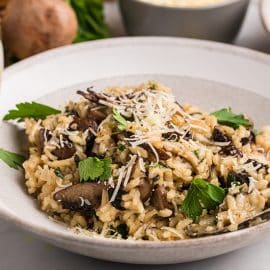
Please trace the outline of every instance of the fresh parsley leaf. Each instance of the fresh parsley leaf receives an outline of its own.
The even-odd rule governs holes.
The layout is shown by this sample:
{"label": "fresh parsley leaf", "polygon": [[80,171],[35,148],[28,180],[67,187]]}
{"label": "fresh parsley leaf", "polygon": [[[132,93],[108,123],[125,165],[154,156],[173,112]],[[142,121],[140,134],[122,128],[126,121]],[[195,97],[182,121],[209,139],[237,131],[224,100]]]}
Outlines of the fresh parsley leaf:
{"label": "fresh parsley leaf", "polygon": [[24,157],[15,153],[10,152],[5,150],[1,148],[0,149],[0,159],[6,163],[9,167],[16,169],[22,168],[22,165],[25,159]]}
{"label": "fresh parsley leaf", "polygon": [[128,235],[128,228],[126,224],[124,223],[120,224],[119,224],[116,229],[117,232],[119,232],[117,233],[121,235],[123,239],[127,239]]}
{"label": "fresh parsley leaf", "polygon": [[7,121],[8,120],[16,120],[21,121],[25,118],[41,119],[45,119],[47,116],[60,113],[62,111],[60,111],[49,106],[34,102],[30,103],[28,102],[24,102],[26,103],[21,103],[16,105],[17,109],[11,110],[9,111],[7,115],[4,116],[3,120]]}
{"label": "fresh parsley leaf", "polygon": [[67,0],[67,3],[71,5],[76,14],[78,22],[79,27],[78,31],[77,36],[74,42],[80,42],[110,37],[109,29],[106,24],[104,19],[103,8],[103,0]]}
{"label": "fresh parsley leaf", "polygon": [[118,144],[118,148],[122,153],[126,148],[125,144]]}
{"label": "fresh parsley leaf", "polygon": [[64,179],[64,176],[60,168],[56,168],[54,171],[55,175],[60,178],[63,179]]}
{"label": "fresh parsley leaf", "polygon": [[121,115],[116,108],[113,108],[113,117],[118,123],[117,128],[121,131],[125,130],[127,126],[127,122],[123,116],[121,116]]}
{"label": "fresh parsley leaf", "polygon": [[209,210],[214,209],[223,202],[225,195],[225,190],[219,187],[209,183],[202,179],[198,178],[193,180],[189,189],[186,197],[182,205],[182,210],[190,219],[196,220],[202,213],[203,209],[207,209]]}
{"label": "fresh parsley leaf", "polygon": [[112,173],[111,165],[112,161],[111,158],[107,158],[103,159],[103,167],[104,171],[103,171],[102,175],[100,175],[99,179],[104,181],[109,179]]}
{"label": "fresh parsley leaf", "polygon": [[99,180],[108,180],[111,175],[112,171],[111,166],[112,161],[110,158],[100,159],[96,157],[90,157],[86,159],[79,162],[79,167],[80,181],[83,182]]}
{"label": "fresh parsley leaf", "polygon": [[245,126],[251,126],[251,122],[247,119],[241,114],[238,115],[232,112],[231,109],[232,108],[224,108],[220,110],[212,113],[210,114],[214,115],[217,119],[219,124],[230,126],[234,128],[237,128],[242,125]]}

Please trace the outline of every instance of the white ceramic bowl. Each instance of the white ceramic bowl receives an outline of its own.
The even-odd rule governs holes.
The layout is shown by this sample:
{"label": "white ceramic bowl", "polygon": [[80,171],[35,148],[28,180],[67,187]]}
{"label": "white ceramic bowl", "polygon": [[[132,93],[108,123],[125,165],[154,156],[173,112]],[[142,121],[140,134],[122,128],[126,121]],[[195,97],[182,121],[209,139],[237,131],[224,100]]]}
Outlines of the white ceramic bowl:
{"label": "white ceramic bowl", "polygon": [[[172,38],[124,38],[119,39],[91,42],[54,50],[31,58],[8,68],[4,73],[3,87],[1,97],[0,117],[18,102],[36,100],[54,106],[62,105],[67,99],[76,99],[75,90],[92,85],[98,90],[109,85],[137,84],[149,79],[160,81],[172,87],[179,101],[187,101],[209,110],[226,106],[230,106],[238,112],[244,112],[252,116],[258,126],[269,123],[270,107],[270,94],[267,90],[270,83],[270,57],[263,54],[222,44]],[[43,213],[38,208],[36,202],[25,191],[22,172],[15,171],[0,162],[0,176],[1,180],[0,199],[0,213],[2,217],[52,244],[70,251],[97,258],[114,261],[132,263],[159,264],[184,262],[197,260],[225,253],[248,245],[256,240],[264,238],[270,231],[270,222],[236,232],[215,236],[189,240],[170,242],[157,242],[114,240],[99,238],[92,238],[76,235],[61,225],[53,222]],[[0,146],[17,152],[24,146],[22,132],[12,125],[4,122],[0,129]]]}
{"label": "white ceramic bowl", "polygon": [[228,42],[233,40],[237,34],[244,18],[248,6],[249,0],[225,0],[219,3],[195,8],[179,7],[171,7],[153,4],[139,0],[119,0],[122,15],[128,34],[136,36],[143,36],[147,35],[156,36],[173,36],[212,40],[217,41]]}

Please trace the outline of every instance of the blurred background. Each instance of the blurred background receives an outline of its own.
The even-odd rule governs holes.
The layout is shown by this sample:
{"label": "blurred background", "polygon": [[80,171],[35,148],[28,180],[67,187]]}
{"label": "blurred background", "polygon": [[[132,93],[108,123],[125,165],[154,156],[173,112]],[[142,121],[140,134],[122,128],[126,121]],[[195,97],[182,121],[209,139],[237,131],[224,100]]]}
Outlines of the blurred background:
{"label": "blurred background", "polygon": [[210,40],[230,43],[270,53],[270,11],[269,0],[118,0],[7,0],[0,0],[0,12],[2,32],[2,38],[5,50],[5,66],[10,65],[20,60],[41,52],[54,48],[74,43],[113,37],[132,35],[133,36],[145,36],[149,35],[162,36],[175,36]]}

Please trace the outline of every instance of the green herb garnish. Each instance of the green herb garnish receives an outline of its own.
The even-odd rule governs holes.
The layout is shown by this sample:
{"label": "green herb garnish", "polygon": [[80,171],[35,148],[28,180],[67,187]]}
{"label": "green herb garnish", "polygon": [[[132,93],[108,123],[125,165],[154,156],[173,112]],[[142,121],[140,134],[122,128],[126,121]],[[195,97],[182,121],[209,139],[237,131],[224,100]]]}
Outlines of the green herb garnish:
{"label": "green herb garnish", "polygon": [[62,112],[58,110],[48,106],[34,102],[30,103],[26,102],[25,103],[21,103],[16,105],[17,109],[9,110],[8,114],[4,116],[3,120],[7,121],[8,120],[16,120],[21,121],[25,118],[32,118],[36,120],[39,119],[45,119],[47,116],[57,114]]}
{"label": "green herb garnish", "polygon": [[0,159],[6,163],[9,167],[16,169],[22,168],[22,165],[25,160],[26,159],[22,156],[18,154],[4,150],[5,149],[0,148]]}
{"label": "green herb garnish", "polygon": [[251,124],[250,120],[246,119],[243,114],[239,114],[239,115],[236,114],[231,111],[231,108],[224,108],[220,110],[212,113],[210,114],[214,115],[217,119],[219,124],[230,126],[234,128],[237,128],[242,125],[245,126],[251,126]]}
{"label": "green herb garnish", "polygon": [[126,148],[125,144],[118,144],[118,148],[122,153]]}
{"label": "green herb garnish", "polygon": [[190,219],[196,220],[202,213],[203,209],[209,209],[207,210],[215,209],[218,205],[222,203],[224,199],[226,193],[225,193],[224,189],[209,183],[202,179],[197,178],[193,180],[187,194],[182,206],[182,210]]}
{"label": "green herb garnish", "polygon": [[159,163],[151,165],[152,164],[146,165],[145,166],[145,167],[150,169],[151,168],[170,168],[167,164],[160,162]]}
{"label": "green herb garnish", "polygon": [[121,235],[123,239],[127,239],[128,235],[128,228],[126,224],[124,223],[120,224],[119,224],[116,229],[117,232],[119,232],[117,233]]}
{"label": "green herb garnish", "polygon": [[71,6],[75,12],[77,17],[79,27],[78,32],[76,38],[74,42],[81,42],[91,40],[93,40],[110,37],[109,29],[106,24],[104,19],[103,8],[103,0],[66,0]]}
{"label": "green herb garnish", "polygon": [[79,162],[79,169],[80,181],[83,182],[91,181],[100,180],[104,181],[109,179],[112,173],[111,165],[112,161],[111,158],[108,158],[100,159],[96,157],[90,157],[86,159]]}
{"label": "green herb garnish", "polygon": [[157,88],[157,83],[153,81],[149,81],[148,84],[148,88],[152,90],[156,90]]}
{"label": "green herb garnish", "polygon": [[193,151],[196,157],[199,159],[199,153],[200,151],[198,149]]}
{"label": "green herb garnish", "polygon": [[119,112],[116,108],[113,108],[113,117],[118,123],[117,128],[121,131],[125,130],[127,126],[127,121],[125,119]]}
{"label": "green herb garnish", "polygon": [[55,175],[60,178],[63,179],[64,179],[64,176],[60,168],[56,168],[54,171]]}

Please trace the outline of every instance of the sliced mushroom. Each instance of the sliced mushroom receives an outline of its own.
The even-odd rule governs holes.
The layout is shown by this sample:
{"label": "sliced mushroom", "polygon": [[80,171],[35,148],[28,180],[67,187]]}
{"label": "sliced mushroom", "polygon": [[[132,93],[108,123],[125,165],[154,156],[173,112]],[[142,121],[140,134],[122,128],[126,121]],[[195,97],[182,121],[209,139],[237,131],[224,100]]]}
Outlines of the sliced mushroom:
{"label": "sliced mushroom", "polygon": [[230,143],[229,145],[223,146],[222,145],[222,149],[218,152],[222,155],[227,156],[234,156],[243,157],[243,154],[234,144]]}
{"label": "sliced mushroom", "polygon": [[63,146],[52,151],[52,154],[58,158],[60,160],[62,160],[70,158],[76,153],[76,149],[73,144],[69,141],[67,136],[65,136],[63,140]]}
{"label": "sliced mushroom", "polygon": [[93,152],[95,144],[95,136],[93,134],[89,134],[86,139],[86,143],[85,154],[88,156],[86,157],[97,156],[95,155],[98,154]]}
{"label": "sliced mushroom", "polygon": [[41,149],[43,149],[46,141],[49,141],[51,139],[52,135],[50,131],[51,130],[49,130],[45,128],[41,128],[39,132],[39,141]]}
{"label": "sliced mushroom", "polygon": [[218,128],[216,127],[215,126],[212,134],[212,139],[216,142],[229,142],[230,140],[231,139]]}
{"label": "sliced mushroom", "polygon": [[116,142],[114,143],[118,143],[120,140],[123,141],[127,138],[130,138],[133,134],[134,136],[134,134],[128,131],[123,131],[125,132],[116,133],[112,134],[112,139]]}
{"label": "sliced mushroom", "polygon": [[171,156],[171,155],[166,152],[167,151],[162,148],[155,148],[159,156],[160,160],[167,160],[172,157]]}
{"label": "sliced mushroom", "polygon": [[140,198],[142,202],[145,202],[151,197],[153,188],[153,181],[152,179],[142,178],[140,180],[139,190],[140,194]]}
{"label": "sliced mushroom", "polygon": [[249,159],[244,163],[247,164],[252,164],[253,167],[256,167],[256,170],[257,172],[263,168],[264,168],[266,172],[267,172],[267,171],[269,168],[270,167],[266,164],[260,162],[254,159]]}
{"label": "sliced mushroom", "polygon": [[169,141],[179,141],[179,139],[180,139],[182,135],[178,132],[166,132],[168,133],[164,133],[163,132],[162,137],[168,140]]}
{"label": "sliced mushroom", "polygon": [[74,109],[72,109],[74,108],[70,109],[67,107],[66,106],[66,110],[65,110],[68,116],[74,116],[79,117],[79,116],[78,112]]}
{"label": "sliced mushroom", "polygon": [[[171,156],[162,148],[158,148],[154,147],[158,155],[161,160],[166,160],[170,158]],[[144,143],[139,146],[141,147],[147,151],[149,153],[155,155],[155,154],[152,149],[149,145],[150,144]]]}
{"label": "sliced mushroom", "polygon": [[78,166],[80,161],[82,160],[80,158],[76,153],[74,157],[74,161],[76,165],[77,166]]}
{"label": "sliced mushroom", "polygon": [[99,144],[95,142],[95,137],[89,135],[86,140],[86,144],[85,155],[86,153],[87,157],[91,157],[100,156],[99,151]]}
{"label": "sliced mushroom", "polygon": [[241,140],[242,145],[245,145],[249,143],[255,143],[256,141],[256,136],[254,132],[254,131],[251,130],[250,132],[250,136],[248,137],[243,137]]}
{"label": "sliced mushroom", "polygon": [[91,108],[88,110],[87,117],[87,118],[91,119],[98,123],[99,123],[105,119],[106,118],[106,114],[98,110],[93,110],[95,109]]}
{"label": "sliced mushroom", "polygon": [[86,99],[94,103],[98,103],[99,100],[104,98],[99,94],[91,90],[91,88],[87,88],[87,92],[79,91],[81,90],[77,91],[77,95],[78,94],[82,96]]}
{"label": "sliced mushroom", "polygon": [[103,183],[80,183],[71,186],[59,191],[54,194],[54,200],[55,200],[61,203],[63,208],[75,211],[86,211],[98,208],[101,202],[102,192],[106,187]]}
{"label": "sliced mushroom", "polygon": [[[121,210],[125,210],[125,208],[121,206],[122,200],[122,196],[124,193],[123,189],[121,188],[120,188],[114,201],[111,202],[112,205],[117,209]],[[114,192],[114,188],[110,187],[108,190],[109,198],[111,199],[112,196]]]}
{"label": "sliced mushroom", "polygon": [[158,210],[162,210],[167,208],[171,208],[171,206],[167,200],[167,196],[166,191],[164,186],[160,185],[156,185],[153,192],[151,200],[152,205]]}
{"label": "sliced mushroom", "polygon": [[53,155],[57,157],[60,160],[62,160],[70,158],[75,154],[76,150],[74,146],[65,145],[65,146],[60,148],[56,148],[56,149],[52,151]]}
{"label": "sliced mushroom", "polygon": [[86,118],[74,117],[73,121],[71,122],[69,126],[69,130],[77,130],[84,131],[90,128],[96,132],[97,132],[98,126],[98,124],[94,120]]}
{"label": "sliced mushroom", "polygon": [[249,178],[250,177],[249,174],[245,171],[238,173],[234,172],[230,172],[227,177],[227,186],[228,188],[231,187],[233,183],[239,183],[241,185],[245,183],[246,183],[248,186],[250,181]]}

